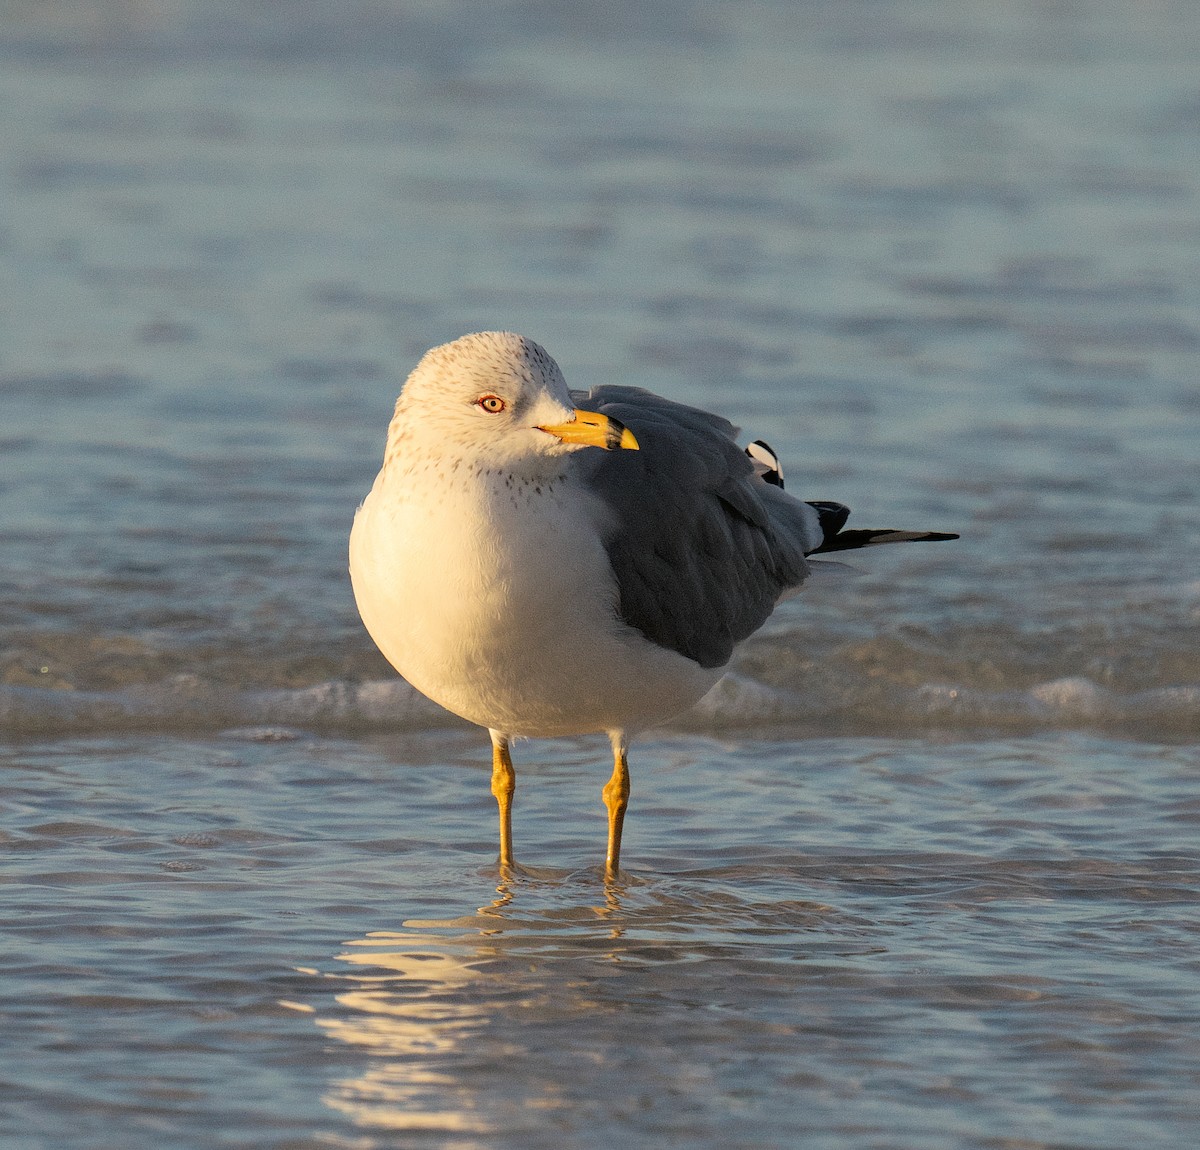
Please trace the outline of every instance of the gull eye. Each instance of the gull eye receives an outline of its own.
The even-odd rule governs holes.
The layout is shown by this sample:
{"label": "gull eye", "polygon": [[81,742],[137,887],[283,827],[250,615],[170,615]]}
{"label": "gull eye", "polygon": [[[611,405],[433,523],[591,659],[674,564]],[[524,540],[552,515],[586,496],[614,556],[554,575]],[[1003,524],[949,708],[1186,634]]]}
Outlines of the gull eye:
{"label": "gull eye", "polygon": [[493,394],[487,394],[477,399],[476,404],[485,412],[491,414],[497,414],[505,410],[506,404],[504,400],[498,396]]}

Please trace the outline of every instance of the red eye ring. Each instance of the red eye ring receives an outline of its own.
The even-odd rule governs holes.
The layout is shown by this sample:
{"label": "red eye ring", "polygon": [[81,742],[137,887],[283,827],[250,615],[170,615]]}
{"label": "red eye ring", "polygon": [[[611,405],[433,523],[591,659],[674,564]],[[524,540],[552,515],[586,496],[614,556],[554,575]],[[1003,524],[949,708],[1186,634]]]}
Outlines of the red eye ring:
{"label": "red eye ring", "polygon": [[483,411],[489,414],[497,414],[506,409],[506,403],[502,398],[493,394],[485,394],[476,401],[476,405],[480,407]]}

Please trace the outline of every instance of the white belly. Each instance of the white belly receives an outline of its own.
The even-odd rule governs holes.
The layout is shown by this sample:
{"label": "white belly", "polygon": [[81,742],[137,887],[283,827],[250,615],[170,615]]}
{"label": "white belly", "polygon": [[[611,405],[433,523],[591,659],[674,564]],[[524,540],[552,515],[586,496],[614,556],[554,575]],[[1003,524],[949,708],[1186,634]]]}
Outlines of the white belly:
{"label": "white belly", "polygon": [[636,731],[688,708],[721,676],[649,641],[618,619],[616,582],[595,525],[603,511],[575,493],[565,502],[553,485],[507,487],[478,480],[451,484],[429,474],[406,477],[404,487],[382,474],[356,517],[349,547],[354,594],[365,626],[387,659],[412,685],[449,710],[477,724],[515,735],[544,736],[615,730]]}

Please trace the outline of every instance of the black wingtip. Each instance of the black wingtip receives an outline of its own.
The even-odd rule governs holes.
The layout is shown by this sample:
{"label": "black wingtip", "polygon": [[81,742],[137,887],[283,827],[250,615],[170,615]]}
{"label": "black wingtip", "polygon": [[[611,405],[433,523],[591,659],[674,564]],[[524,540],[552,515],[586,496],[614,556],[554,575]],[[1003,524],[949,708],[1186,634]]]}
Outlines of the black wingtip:
{"label": "black wingtip", "polygon": [[842,529],[847,521],[850,514],[850,508],[842,504],[832,501],[807,501],[809,506],[813,507],[818,513],[819,523],[823,538],[823,546],[834,538]]}
{"label": "black wingtip", "polygon": [[810,554],[814,555],[836,551],[856,549],[874,545],[903,542],[922,542],[955,540],[961,537],[957,533],[905,531],[892,529],[858,529],[847,531],[839,531],[831,536],[827,534],[821,545]]}

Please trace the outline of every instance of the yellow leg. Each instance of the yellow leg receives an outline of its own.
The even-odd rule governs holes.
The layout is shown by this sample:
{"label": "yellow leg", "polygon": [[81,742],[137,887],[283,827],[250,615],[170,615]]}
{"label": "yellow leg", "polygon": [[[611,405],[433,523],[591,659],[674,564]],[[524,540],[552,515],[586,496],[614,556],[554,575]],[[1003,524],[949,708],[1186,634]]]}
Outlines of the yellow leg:
{"label": "yellow leg", "polygon": [[613,878],[618,874],[623,822],[630,792],[630,783],[624,739],[613,739],[614,769],[611,777],[601,792],[608,811],[608,844],[606,858],[606,877]]}
{"label": "yellow leg", "polygon": [[497,801],[499,810],[500,856],[499,861],[502,869],[511,868],[514,864],[512,846],[511,811],[516,779],[506,737],[493,730],[491,734],[493,750],[493,765],[491,789]]}

